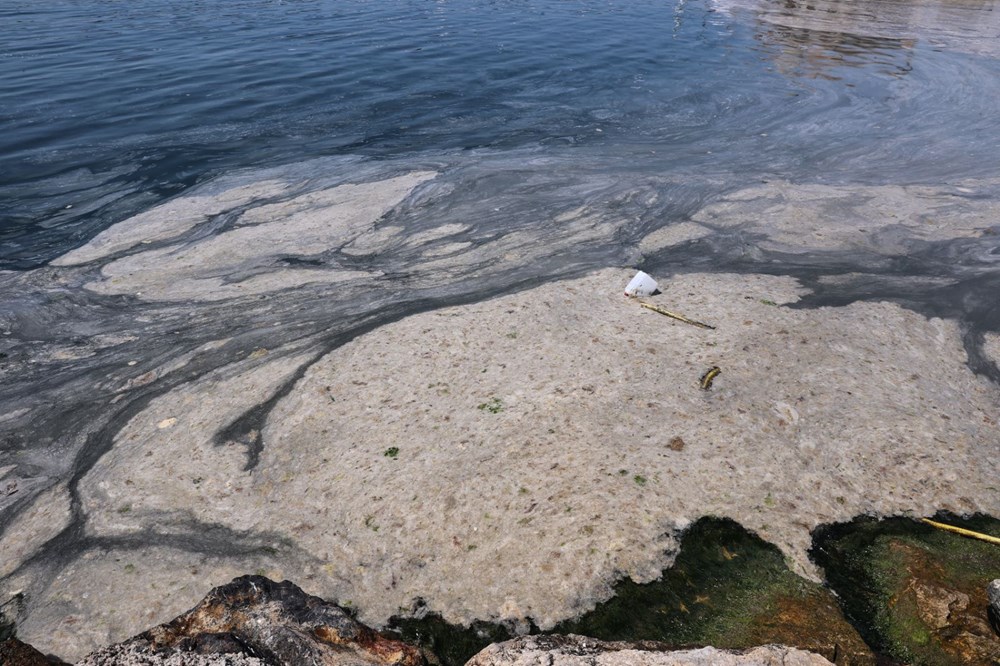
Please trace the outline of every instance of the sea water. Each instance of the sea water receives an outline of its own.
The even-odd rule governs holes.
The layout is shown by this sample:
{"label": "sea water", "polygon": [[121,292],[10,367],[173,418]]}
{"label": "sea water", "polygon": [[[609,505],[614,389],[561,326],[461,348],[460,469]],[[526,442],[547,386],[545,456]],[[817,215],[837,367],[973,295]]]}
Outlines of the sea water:
{"label": "sea water", "polygon": [[714,191],[765,178],[881,183],[941,181],[993,171],[1000,147],[998,14],[993,1],[745,2],[722,0],[361,1],[357,0],[149,0],[130,4],[72,0],[50,3],[9,0],[0,13],[0,269],[39,266],[111,224],[206,180],[235,170],[295,163],[316,157],[347,156],[378,159],[487,149],[561,155],[597,170],[626,170],[684,180],[690,174],[714,176]]}

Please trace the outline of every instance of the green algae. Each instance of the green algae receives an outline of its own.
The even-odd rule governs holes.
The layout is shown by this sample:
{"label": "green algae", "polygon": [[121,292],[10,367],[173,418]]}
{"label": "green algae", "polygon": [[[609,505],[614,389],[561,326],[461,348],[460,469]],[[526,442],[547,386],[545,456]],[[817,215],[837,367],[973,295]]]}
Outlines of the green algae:
{"label": "green algae", "polygon": [[[788,569],[781,551],[729,519],[703,518],[692,525],[684,535],[674,565],[663,571],[660,579],[644,585],[626,579],[615,584],[613,597],[577,619],[564,622],[544,633],[531,626],[530,633],[579,634],[607,641],[657,641],[677,648],[708,645],[723,648],[746,648],[768,643],[781,643],[815,651],[842,665],[874,664],[874,658],[855,631],[844,619],[832,595],[821,586],[801,578]],[[442,666],[460,666],[490,643],[515,637],[514,627],[480,622],[468,628],[450,625],[432,613],[421,618],[393,618],[389,627],[398,636],[433,653]]]}
{"label": "green algae", "polygon": [[795,594],[811,584],[789,572],[780,551],[729,520],[703,519],[694,524],[684,537],[680,551],[672,567],[664,571],[659,580],[644,585],[626,579],[616,585],[614,597],[578,619],[562,623],[553,630],[557,633],[576,633],[604,640],[654,640],[676,645],[712,644],[721,647],[742,646],[741,634],[756,615],[772,606],[774,595]]}
{"label": "green algae", "polygon": [[469,627],[451,624],[443,620],[438,614],[431,613],[420,618],[410,617],[394,617],[390,621],[387,633],[391,638],[398,638],[410,644],[418,646],[431,666],[462,666],[474,655],[492,643],[505,641],[516,637],[513,629],[503,624],[484,622],[475,622]]}
{"label": "green algae", "polygon": [[789,570],[781,550],[730,520],[706,518],[695,523],[685,535],[674,565],[663,572],[659,580],[644,585],[626,579],[615,586],[615,596],[580,618],[559,624],[554,633],[577,633],[604,640],[653,640],[680,647],[710,645],[721,648],[743,649],[766,643],[780,643],[815,651],[841,664],[874,664],[874,658],[854,630],[842,616],[831,594],[821,586],[806,580]]}
{"label": "green algae", "polygon": [[[844,612],[869,644],[894,659],[915,665],[942,666],[965,664],[995,664],[1000,657],[1000,643],[987,621],[986,585],[1000,574],[1000,549],[995,545],[945,532],[913,520],[897,518],[878,521],[866,517],[850,523],[823,527],[815,535],[812,556],[824,569],[829,586],[837,592]],[[943,522],[990,534],[1000,534],[1000,521],[984,515],[965,518],[947,515],[938,518]]]}

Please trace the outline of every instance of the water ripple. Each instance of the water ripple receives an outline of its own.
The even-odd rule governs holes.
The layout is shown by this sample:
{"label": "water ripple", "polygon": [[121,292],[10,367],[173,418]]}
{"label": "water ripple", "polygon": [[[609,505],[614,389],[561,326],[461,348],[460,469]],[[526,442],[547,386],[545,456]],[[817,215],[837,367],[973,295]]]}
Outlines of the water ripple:
{"label": "water ripple", "polygon": [[[38,204],[6,199],[0,213],[0,267],[27,267],[41,263],[136,209],[106,211],[100,204],[110,186],[162,197],[234,169],[347,153],[389,157],[423,151],[572,146],[593,160],[627,155],[650,172],[728,171],[734,184],[748,175],[898,181],[976,176],[994,168],[1000,134],[996,117],[999,23],[991,1],[954,3],[865,0],[781,4],[744,0],[562,2],[461,0],[445,3],[393,0],[387,2],[234,0],[224,3],[158,0],[114,7],[91,0],[76,0],[50,5],[11,0],[0,11],[0,159],[0,190]],[[91,191],[79,191],[72,210],[41,203],[61,198],[51,179],[82,169],[99,179]]]}

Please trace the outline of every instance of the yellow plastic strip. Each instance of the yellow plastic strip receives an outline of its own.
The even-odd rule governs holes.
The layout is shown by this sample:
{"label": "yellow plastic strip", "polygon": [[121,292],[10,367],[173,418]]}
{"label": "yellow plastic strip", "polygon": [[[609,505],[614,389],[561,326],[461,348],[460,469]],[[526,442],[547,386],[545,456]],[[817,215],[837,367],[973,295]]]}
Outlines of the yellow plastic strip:
{"label": "yellow plastic strip", "polygon": [[702,328],[712,330],[716,327],[694,320],[690,319],[680,314],[674,313],[647,302],[639,301],[640,306],[679,321]]}
{"label": "yellow plastic strip", "polygon": [[921,518],[922,522],[937,528],[998,545],[1000,545],[1000,538],[993,536],[954,526],[934,521],[926,518]]}

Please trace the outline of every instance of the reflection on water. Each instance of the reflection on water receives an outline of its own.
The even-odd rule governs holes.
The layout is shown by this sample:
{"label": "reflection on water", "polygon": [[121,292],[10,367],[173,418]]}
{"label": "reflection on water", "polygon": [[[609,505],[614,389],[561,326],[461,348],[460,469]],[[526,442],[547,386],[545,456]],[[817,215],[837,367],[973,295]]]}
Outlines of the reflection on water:
{"label": "reflection on water", "polygon": [[[839,32],[764,22],[761,26],[758,38],[772,56],[778,70],[789,76],[835,80],[843,79],[835,71],[840,67],[876,66],[880,74],[892,77],[903,76],[912,70],[912,50],[915,44],[914,39],[874,37],[846,32]],[[812,6],[787,0],[783,5],[790,10],[810,11]]]}
{"label": "reflection on water", "polygon": [[761,3],[756,9],[768,20],[776,23],[786,21],[817,29],[848,31],[871,36],[923,39],[937,45],[963,51],[983,49],[983,54],[1000,55],[1000,46],[993,41],[1000,32],[1000,16],[994,14],[995,0],[968,1],[914,0],[812,0],[805,2],[786,1],[781,3]]}
{"label": "reflection on water", "polygon": [[960,0],[954,3],[935,0],[787,0],[778,3],[764,0],[714,0],[716,11],[732,14],[749,11],[757,21],[757,38],[780,72],[788,76],[842,80],[838,68],[872,66],[881,74],[891,77],[904,76],[913,70],[914,51],[921,46],[938,51],[952,51],[989,57],[1000,57],[1000,12],[995,11],[996,0]]}

